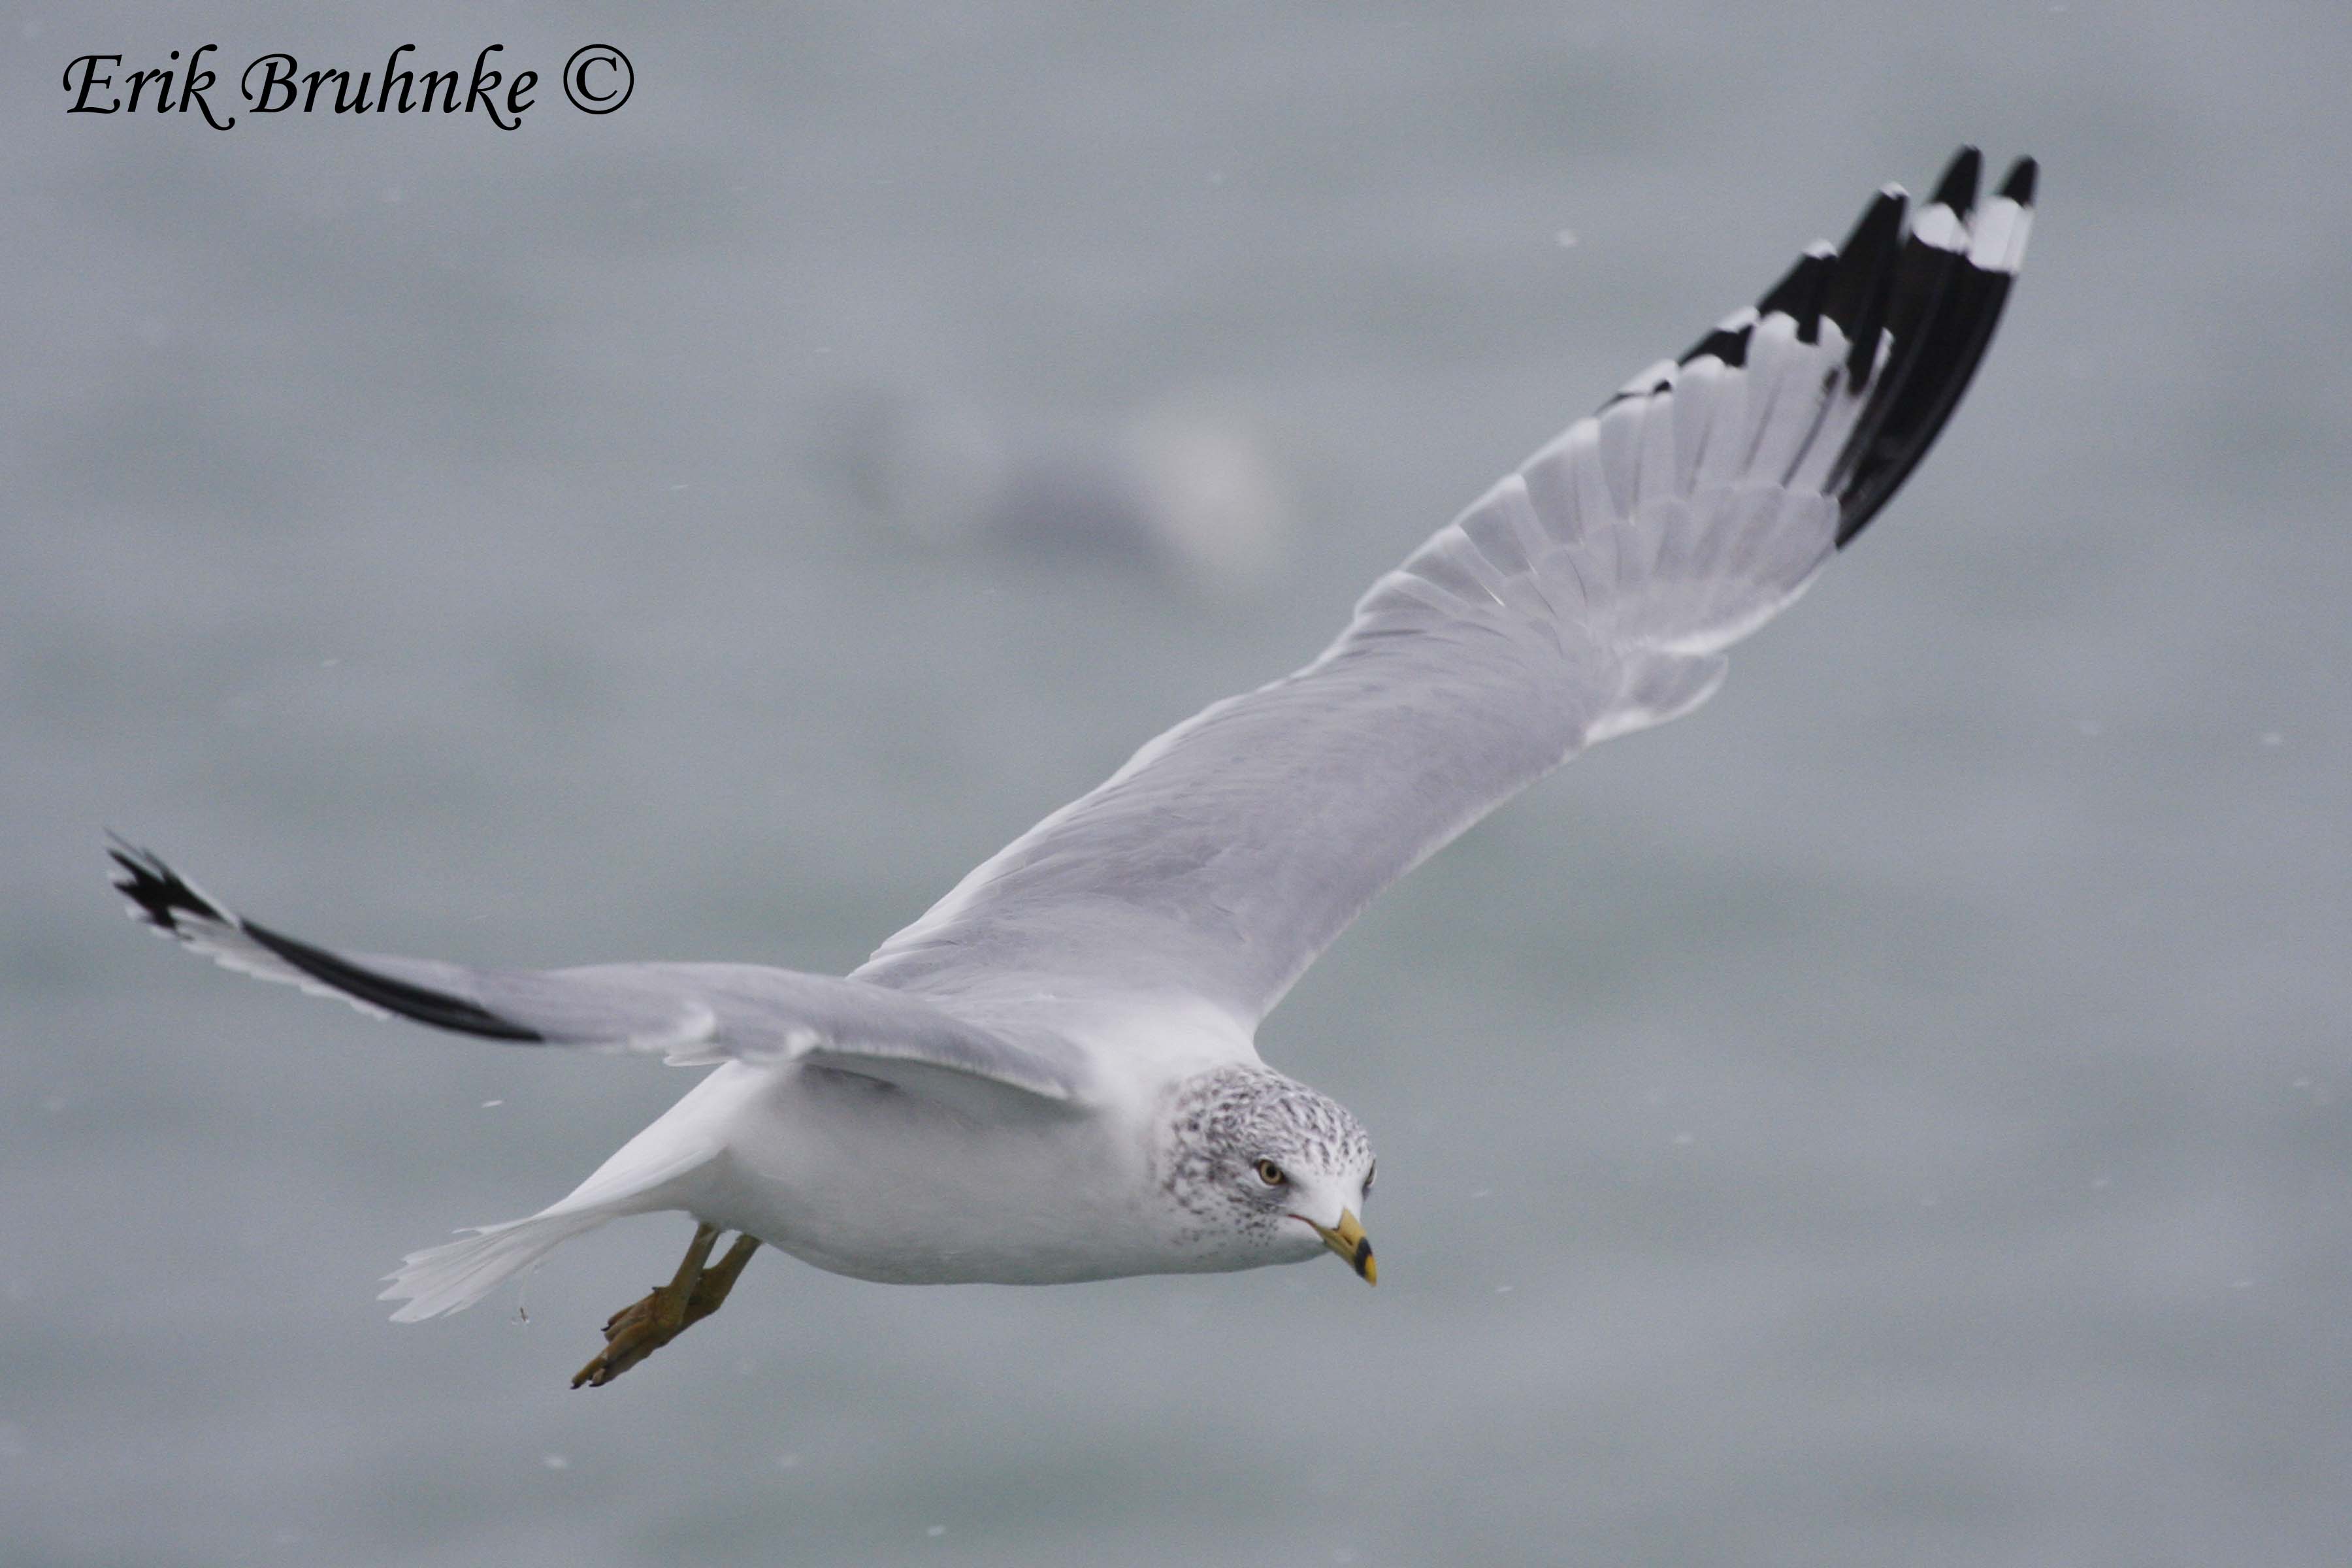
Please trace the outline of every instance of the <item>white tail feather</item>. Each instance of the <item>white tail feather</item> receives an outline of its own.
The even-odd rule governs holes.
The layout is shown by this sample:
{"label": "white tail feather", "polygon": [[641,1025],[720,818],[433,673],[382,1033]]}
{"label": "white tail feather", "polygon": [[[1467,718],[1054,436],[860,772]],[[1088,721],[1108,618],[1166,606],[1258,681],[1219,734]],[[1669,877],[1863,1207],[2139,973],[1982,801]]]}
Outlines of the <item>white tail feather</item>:
{"label": "white tail feather", "polygon": [[761,1074],[738,1063],[722,1067],[614,1153],[567,1196],[531,1216],[476,1229],[457,1241],[407,1256],[380,1300],[406,1301],[393,1319],[405,1323],[460,1310],[538,1265],[553,1248],[616,1217],[689,1205],[681,1187],[719,1155],[723,1142],[718,1131],[747,1085],[761,1082]]}
{"label": "white tail feather", "polygon": [[460,1310],[479,1301],[501,1284],[531,1269],[557,1247],[615,1216],[613,1210],[562,1213],[552,1211],[475,1230],[459,1240],[407,1256],[380,1300],[405,1301],[393,1315],[394,1321],[410,1322]]}

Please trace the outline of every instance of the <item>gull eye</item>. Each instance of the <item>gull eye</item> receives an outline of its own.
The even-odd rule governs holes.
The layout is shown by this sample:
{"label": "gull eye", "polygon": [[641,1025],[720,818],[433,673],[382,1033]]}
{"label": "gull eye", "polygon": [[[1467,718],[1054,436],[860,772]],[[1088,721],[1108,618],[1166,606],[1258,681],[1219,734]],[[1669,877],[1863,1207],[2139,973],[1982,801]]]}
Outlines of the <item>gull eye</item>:
{"label": "gull eye", "polygon": [[1377,1169],[1376,1162],[1368,1168],[1362,1187],[1362,1195],[1368,1199],[1373,1188]]}
{"label": "gull eye", "polygon": [[1254,1169],[1260,1181],[1268,1187],[1279,1187],[1287,1184],[1287,1177],[1279,1166],[1269,1159],[1260,1158],[1255,1163]]}

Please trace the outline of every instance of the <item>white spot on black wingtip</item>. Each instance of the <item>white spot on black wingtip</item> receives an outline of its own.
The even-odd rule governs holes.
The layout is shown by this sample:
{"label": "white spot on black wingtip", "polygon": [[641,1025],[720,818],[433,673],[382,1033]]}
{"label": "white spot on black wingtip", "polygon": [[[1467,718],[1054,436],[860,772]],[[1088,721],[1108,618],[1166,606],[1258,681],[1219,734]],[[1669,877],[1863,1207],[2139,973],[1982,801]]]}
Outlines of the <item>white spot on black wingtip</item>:
{"label": "white spot on black wingtip", "polygon": [[1919,243],[1941,252],[1957,253],[1965,249],[1968,237],[1966,227],[1956,212],[1947,204],[1934,203],[1920,209],[1913,222],[1912,237]]}
{"label": "white spot on black wingtip", "polygon": [[[1974,148],[1964,148],[1939,179],[1931,205],[1920,211],[1898,261],[1887,327],[1892,342],[1888,361],[1845,448],[1832,470],[1831,486],[1842,511],[1835,544],[1842,549],[1858,535],[1917,464],[1954,409],[1990,341],[2023,247],[2028,212],[2023,204],[2003,194],[1970,224],[1982,159]],[[2031,197],[2033,182],[2031,160],[2021,160],[2004,182],[2004,193],[2013,185]]]}
{"label": "white spot on black wingtip", "polygon": [[1979,212],[1972,224],[1968,257],[1970,268],[2013,277],[2020,269],[2031,225],[2031,210],[2011,200],[1997,197]]}
{"label": "white spot on black wingtip", "polygon": [[[1837,363],[1820,367],[1823,391],[1864,400],[1822,486],[1841,511],[1834,544],[1841,549],[1859,534],[1918,462],[1952,412],[1988,346],[2023,248],[2038,168],[2029,157],[2012,165],[1994,197],[1978,207],[1982,154],[1964,146],[1939,175],[1929,199],[1905,222],[1911,198],[1899,182],[1880,186],[1842,247],[1816,240],[1756,306],[1727,316],[1679,358],[1680,367],[1710,357],[1733,373],[1745,367],[1759,333],[1778,343],[1820,344],[1824,317],[1839,330]],[[1610,403],[1671,391],[1675,378],[1653,368],[1627,384]]]}
{"label": "white spot on black wingtip", "polygon": [[1969,219],[1974,208],[1981,170],[1981,154],[1975,147],[1963,147],[1949,163],[1915,220],[1912,236],[1921,243],[1941,251],[1966,253],[1969,243]]}
{"label": "white spot on black wingtip", "polygon": [[2013,276],[2020,270],[2031,226],[2038,166],[2034,159],[2024,157],[2012,165],[1997,194],[1970,224],[1969,265]]}

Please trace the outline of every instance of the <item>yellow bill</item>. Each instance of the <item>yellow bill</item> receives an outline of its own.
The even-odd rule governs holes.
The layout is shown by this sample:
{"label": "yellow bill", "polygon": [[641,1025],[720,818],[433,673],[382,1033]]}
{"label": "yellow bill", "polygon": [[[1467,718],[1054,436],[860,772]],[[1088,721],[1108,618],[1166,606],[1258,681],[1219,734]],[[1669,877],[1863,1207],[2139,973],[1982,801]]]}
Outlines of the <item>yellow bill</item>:
{"label": "yellow bill", "polygon": [[1337,1226],[1326,1227],[1310,1219],[1307,1222],[1316,1230],[1329,1249],[1343,1258],[1369,1284],[1377,1285],[1377,1268],[1370,1243],[1360,1221],[1351,1210],[1344,1210]]}

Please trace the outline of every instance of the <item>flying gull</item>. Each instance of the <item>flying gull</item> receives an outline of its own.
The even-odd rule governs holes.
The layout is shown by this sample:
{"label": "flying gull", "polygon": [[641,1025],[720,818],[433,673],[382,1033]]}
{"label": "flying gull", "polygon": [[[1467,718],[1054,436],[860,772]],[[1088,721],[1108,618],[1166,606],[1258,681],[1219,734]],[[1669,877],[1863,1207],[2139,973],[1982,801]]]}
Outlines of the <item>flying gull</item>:
{"label": "flying gull", "polygon": [[1337,641],[1304,669],[1212,707],[1148,743],[1103,785],[1059,810],[984,863],[845,979],[739,963],[624,963],[538,973],[335,952],[236,915],[148,852],[119,841],[111,853],[134,917],[228,967],[459,1033],[512,1044],[636,1050],[718,1068],[551,1207],[409,1257],[385,1293],[407,1321],[466,1308],[570,1239],[620,1215],[683,1210],[698,1228],[675,1278],[615,1315],[574,1385],[604,1384],[718,1308],[762,1242],[829,1270],[877,1281],[1049,1283],[1149,1273],[1239,1269],[1336,1253],[1369,1283],[1378,1272],[1360,1219],[1374,1182],[1370,1140],[1339,1103],[1265,1066],[1253,1044],[1256,1025],[1372,897],[1495,808],[1592,743],[1680,717],[1713,695],[1727,673],[1726,648],[1784,609],[1874,517],[1944,426],[1990,342],[2027,241],[2036,164],[2021,159],[1979,206],[1979,153],[1964,148],[1915,216],[1899,186],[1876,194],[1843,247],[1816,243],[1761,300],[1628,382],[1374,584]]}

